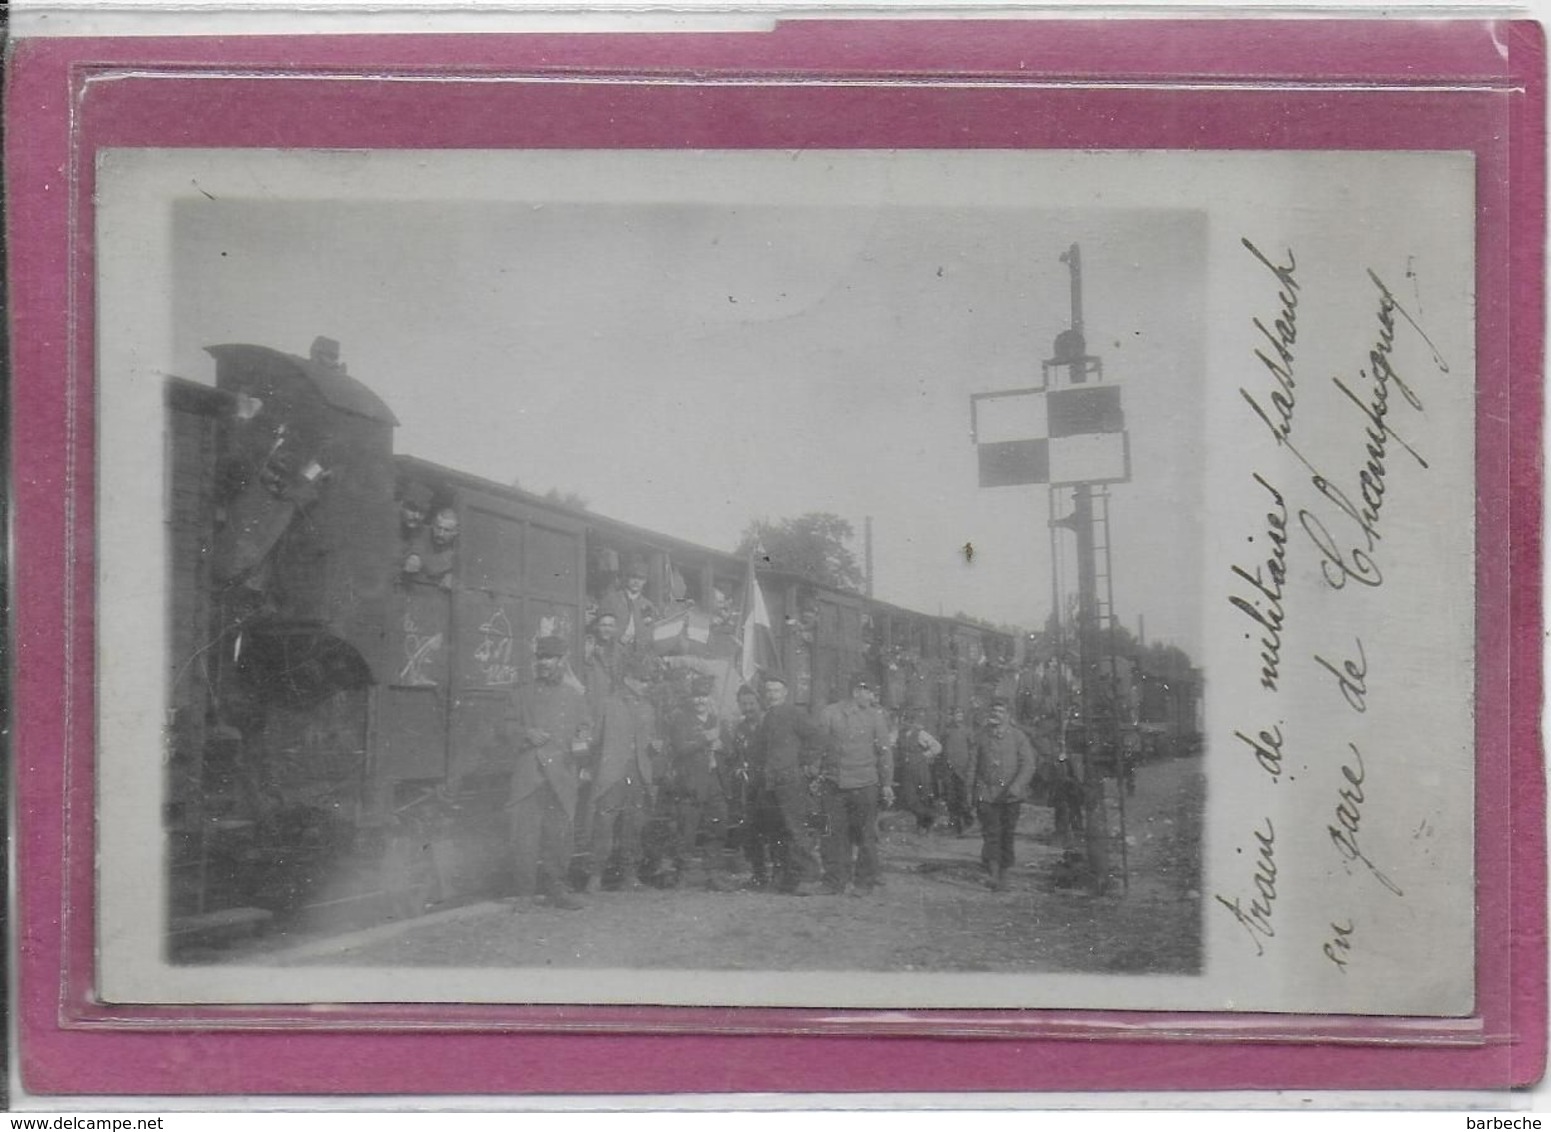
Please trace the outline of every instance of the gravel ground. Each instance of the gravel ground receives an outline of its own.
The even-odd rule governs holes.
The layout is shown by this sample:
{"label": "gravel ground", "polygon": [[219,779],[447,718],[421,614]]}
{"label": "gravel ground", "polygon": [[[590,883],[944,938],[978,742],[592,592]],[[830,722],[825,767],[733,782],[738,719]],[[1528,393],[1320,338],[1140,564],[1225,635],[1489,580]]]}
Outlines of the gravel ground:
{"label": "gravel ground", "polygon": [[944,830],[918,834],[909,815],[886,815],[881,845],[886,885],[869,895],[792,897],[746,889],[716,892],[705,887],[594,894],[578,912],[492,901],[351,935],[314,940],[271,953],[267,959],[286,966],[303,964],[606,967],[712,970],[1195,973],[1201,965],[1200,837],[1204,786],[1198,757],[1147,765],[1138,770],[1136,794],[1127,799],[1129,887],[1100,897],[1063,885],[1062,851],[1053,836],[1049,809],[1025,805],[1018,835],[1018,863],[1007,892],[988,891],[979,872],[979,833],[961,837]]}

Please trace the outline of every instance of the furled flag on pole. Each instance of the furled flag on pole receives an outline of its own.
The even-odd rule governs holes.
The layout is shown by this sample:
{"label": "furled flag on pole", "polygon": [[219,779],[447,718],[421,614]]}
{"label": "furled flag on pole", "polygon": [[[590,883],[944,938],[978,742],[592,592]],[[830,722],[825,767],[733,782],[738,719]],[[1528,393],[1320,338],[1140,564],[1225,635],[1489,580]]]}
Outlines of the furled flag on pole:
{"label": "furled flag on pole", "polygon": [[744,598],[744,608],[741,631],[742,638],[739,669],[742,680],[746,683],[752,681],[759,670],[772,671],[779,667],[771,623],[766,604],[755,574],[753,553],[748,558]]}

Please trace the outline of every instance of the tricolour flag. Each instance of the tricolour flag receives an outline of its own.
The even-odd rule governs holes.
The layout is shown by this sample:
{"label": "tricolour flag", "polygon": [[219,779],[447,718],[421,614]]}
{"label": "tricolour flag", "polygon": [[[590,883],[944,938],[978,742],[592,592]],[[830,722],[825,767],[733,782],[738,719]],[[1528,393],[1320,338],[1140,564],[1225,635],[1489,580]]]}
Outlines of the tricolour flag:
{"label": "tricolour flag", "polygon": [[739,672],[744,683],[751,682],[759,671],[775,671],[778,667],[778,659],[772,627],[765,600],[755,574],[753,558],[751,553],[747,565]]}

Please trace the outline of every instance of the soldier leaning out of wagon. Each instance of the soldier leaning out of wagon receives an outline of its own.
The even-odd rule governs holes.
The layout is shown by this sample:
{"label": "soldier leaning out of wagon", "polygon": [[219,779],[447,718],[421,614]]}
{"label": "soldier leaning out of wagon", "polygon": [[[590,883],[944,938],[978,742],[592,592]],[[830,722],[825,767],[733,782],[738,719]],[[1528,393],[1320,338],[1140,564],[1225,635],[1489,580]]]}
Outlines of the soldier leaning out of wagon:
{"label": "soldier leaning out of wagon", "polygon": [[[514,690],[496,735],[512,764],[510,809],[515,894],[520,900],[531,898],[565,910],[580,908],[583,904],[569,891],[566,880],[570,860],[579,783],[579,764],[590,753],[591,725],[584,695],[564,681],[565,642],[560,637],[541,637],[535,646],[535,682]],[[455,794],[459,790],[461,774],[455,774],[448,785]]]}
{"label": "soldier leaning out of wagon", "polygon": [[425,523],[432,504],[432,492],[422,484],[401,482],[398,486],[396,496],[399,507],[401,548],[400,553],[400,566],[405,574],[417,574],[424,563],[420,557],[425,539]]}
{"label": "soldier leaning out of wagon", "polygon": [[607,876],[618,876],[617,888],[630,892],[641,888],[642,833],[653,792],[653,759],[662,745],[656,737],[656,712],[646,696],[651,673],[646,657],[632,655],[620,664],[618,685],[600,697],[594,710],[594,749],[598,758],[592,785],[593,808],[589,858],[582,891],[589,891]]}
{"label": "soldier leaning out of wagon", "polygon": [[668,726],[668,740],[672,763],[672,776],[667,786],[675,800],[677,844],[674,856],[675,871],[681,875],[702,860],[698,843],[703,832],[706,843],[704,858],[717,865],[726,841],[727,808],[719,766],[724,754],[721,721],[710,705],[715,682],[709,676],[697,676],[692,680],[689,703],[673,715]]}
{"label": "soldier leaning out of wagon", "polygon": [[600,602],[599,614],[611,614],[615,617],[618,639],[625,647],[634,650],[649,649],[651,642],[650,626],[657,618],[657,609],[644,592],[649,569],[644,558],[636,557],[628,563],[622,585],[609,591]]}
{"label": "soldier leaning out of wagon", "polygon": [[1014,837],[1024,795],[1035,771],[1035,758],[1027,735],[1009,723],[1009,706],[1006,698],[998,697],[991,701],[988,722],[975,737],[967,785],[968,795],[975,807],[982,827],[982,863],[988,875],[988,885],[999,892],[1007,887],[1009,872],[1015,863]]}
{"label": "soldier leaning out of wagon", "polygon": [[419,529],[409,546],[403,562],[403,572],[406,577],[435,583],[451,589],[456,557],[456,546],[459,535],[459,522],[456,510],[448,505],[435,510],[429,528]]}

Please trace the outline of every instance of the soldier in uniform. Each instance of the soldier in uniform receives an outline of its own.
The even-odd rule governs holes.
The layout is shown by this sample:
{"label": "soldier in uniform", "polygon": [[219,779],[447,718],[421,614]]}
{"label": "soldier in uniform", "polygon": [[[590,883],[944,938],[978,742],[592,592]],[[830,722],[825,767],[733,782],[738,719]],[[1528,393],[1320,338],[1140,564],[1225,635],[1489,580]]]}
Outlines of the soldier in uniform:
{"label": "soldier in uniform", "polygon": [[784,677],[771,673],[764,678],[765,709],[751,749],[750,780],[754,785],[753,820],[770,852],[777,891],[800,895],[802,883],[815,879],[819,871],[807,822],[811,796],[810,783],[815,780],[824,737],[814,720],[787,700],[788,690]]}
{"label": "soldier in uniform", "polygon": [[762,715],[758,694],[745,684],[737,692],[739,719],[723,723],[723,748],[725,755],[722,766],[723,784],[728,803],[729,831],[737,830],[744,855],[750,867],[755,887],[763,888],[768,884],[767,847],[763,831],[756,828],[753,813],[758,784],[754,781],[751,764]]}
{"label": "soldier in uniform", "polygon": [[648,567],[644,558],[634,557],[628,563],[623,587],[611,590],[600,604],[600,614],[607,613],[615,616],[619,641],[628,649],[643,650],[650,647],[650,626],[657,616],[656,608],[645,595],[644,589],[648,575]]}
{"label": "soldier in uniform", "polygon": [[[403,571],[405,575],[451,588],[459,533],[459,522],[456,508],[445,506],[435,510],[429,529],[421,528],[415,532],[404,560]],[[407,521],[408,516],[401,513],[401,521]]]}
{"label": "soldier in uniform", "polygon": [[922,709],[913,706],[905,709],[896,747],[901,789],[901,807],[915,815],[918,832],[929,832],[936,817],[936,800],[934,788],[934,769],[942,750],[942,744],[922,725]]}
{"label": "soldier in uniform", "polygon": [[696,676],[691,683],[690,703],[670,718],[668,740],[672,763],[671,789],[676,800],[678,842],[675,857],[676,868],[681,874],[687,865],[700,857],[698,844],[702,830],[706,835],[708,859],[718,861],[726,839],[727,809],[720,772],[723,749],[721,722],[710,705],[715,682],[709,676]]}
{"label": "soldier in uniform", "polygon": [[1075,846],[1085,827],[1084,798],[1084,760],[1081,754],[1068,751],[1059,734],[1059,723],[1052,717],[1044,716],[1036,723],[1035,741],[1036,759],[1047,768],[1050,802],[1053,809],[1054,832],[1063,847],[1069,849]]}
{"label": "soldier in uniform", "polygon": [[397,494],[399,507],[401,548],[400,557],[401,569],[406,573],[417,574],[423,564],[422,558],[425,521],[432,502],[432,494],[429,488],[417,483],[399,483]]}
{"label": "soldier in uniform", "polygon": [[967,788],[981,822],[983,839],[982,862],[988,875],[988,885],[999,892],[1007,887],[1008,873],[1015,863],[1014,837],[1024,794],[1034,774],[1035,760],[1027,735],[1009,723],[1009,704],[1005,698],[997,697],[991,701],[987,724],[976,737]]}
{"label": "soldier in uniform", "polygon": [[882,883],[878,850],[877,817],[881,798],[883,807],[893,804],[893,740],[882,711],[876,707],[871,683],[862,677],[853,678],[850,698],[828,705],[819,716],[819,725],[826,743],[822,785],[826,828],[823,840],[824,882],[827,892],[867,892]]}
{"label": "soldier in uniform", "polygon": [[659,743],[656,737],[656,713],[646,696],[650,672],[645,658],[632,656],[622,664],[618,688],[602,696],[594,715],[598,763],[593,782],[593,814],[589,863],[582,891],[589,891],[604,874],[617,871],[619,888],[628,891],[643,887],[639,878],[642,830],[653,787],[652,757]]}
{"label": "soldier in uniform", "polygon": [[565,878],[569,867],[578,790],[578,764],[590,745],[591,726],[583,694],[563,681],[566,644],[560,637],[541,637],[535,646],[535,682],[515,689],[498,732],[514,759],[510,800],[516,896],[537,899],[564,910],[583,906],[568,889]]}
{"label": "soldier in uniform", "polygon": [[965,722],[963,708],[955,706],[949,712],[947,725],[942,734],[943,756],[937,760],[939,791],[946,805],[949,821],[956,835],[961,834],[974,820],[966,792],[966,782],[970,767],[972,734]]}
{"label": "soldier in uniform", "polygon": [[588,702],[595,718],[599,715],[605,699],[619,690],[625,651],[619,642],[616,615],[600,611],[594,619],[591,629],[593,647],[588,657],[583,676]]}

